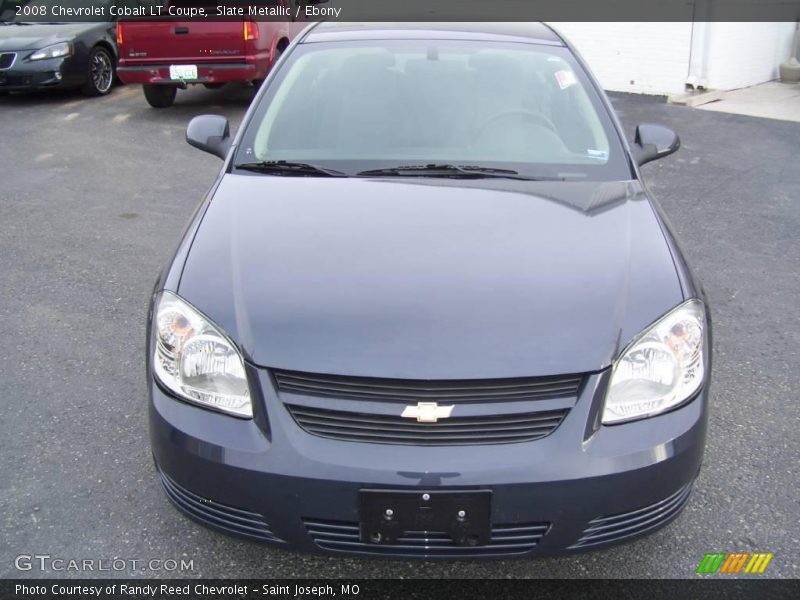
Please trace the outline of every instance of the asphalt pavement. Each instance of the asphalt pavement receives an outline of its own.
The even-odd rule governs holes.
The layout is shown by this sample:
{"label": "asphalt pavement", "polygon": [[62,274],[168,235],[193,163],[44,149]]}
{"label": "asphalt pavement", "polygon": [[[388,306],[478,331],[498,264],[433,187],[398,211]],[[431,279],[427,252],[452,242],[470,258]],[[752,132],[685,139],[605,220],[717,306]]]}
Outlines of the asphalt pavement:
{"label": "asphalt pavement", "polygon": [[[185,144],[185,124],[197,113],[222,113],[237,126],[252,97],[252,88],[233,85],[221,90],[194,89],[179,93],[176,106],[165,110],[150,109],[137,86],[117,87],[110,96],[89,100],[75,93],[0,96],[0,566],[0,577],[106,576],[503,578],[508,577],[691,577],[706,552],[762,551],[775,553],[764,577],[800,577],[800,501],[798,497],[800,322],[800,124],[702,111],[635,96],[615,96],[613,101],[630,136],[637,122],[664,123],[678,131],[684,143],[678,154],[644,167],[648,182],[669,217],[688,258],[709,294],[714,325],[714,357],[709,438],[705,464],[686,511],[672,525],[645,539],[609,550],[547,559],[482,562],[411,562],[310,556],[233,539],[194,524],[170,506],[157,481],[148,445],[144,356],[146,305],[157,273],[170,256],[198,202],[215,177],[221,161]],[[61,559],[126,560],[129,566],[117,571],[30,570],[17,571],[15,557],[37,554]],[[192,560],[193,570],[142,570],[142,563],[152,560]]]}

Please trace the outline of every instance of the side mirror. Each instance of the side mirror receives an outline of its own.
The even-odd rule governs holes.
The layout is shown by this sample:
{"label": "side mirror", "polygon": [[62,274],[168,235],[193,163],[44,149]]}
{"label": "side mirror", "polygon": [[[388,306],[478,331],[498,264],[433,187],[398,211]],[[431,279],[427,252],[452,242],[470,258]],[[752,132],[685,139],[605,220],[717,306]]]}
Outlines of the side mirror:
{"label": "side mirror", "polygon": [[186,141],[192,146],[223,159],[226,157],[231,145],[230,129],[228,120],[224,116],[207,114],[194,117],[187,126],[186,135]]}
{"label": "side mirror", "polygon": [[677,151],[680,147],[680,140],[677,134],[671,129],[661,125],[645,123],[637,126],[634,143],[632,147],[633,156],[639,166],[648,162],[665,157]]}

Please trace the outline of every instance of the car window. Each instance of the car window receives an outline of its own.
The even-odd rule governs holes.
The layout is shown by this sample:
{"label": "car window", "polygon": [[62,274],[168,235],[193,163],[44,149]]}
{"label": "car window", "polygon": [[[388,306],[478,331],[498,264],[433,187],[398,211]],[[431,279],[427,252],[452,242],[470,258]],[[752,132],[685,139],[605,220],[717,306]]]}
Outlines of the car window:
{"label": "car window", "polygon": [[300,45],[265,95],[244,136],[241,160],[281,160],[326,163],[344,171],[381,166],[436,163],[505,166],[526,173],[579,178],[629,179],[618,138],[605,109],[579,66],[564,48],[522,44],[488,45],[484,43],[441,40],[410,40]]}

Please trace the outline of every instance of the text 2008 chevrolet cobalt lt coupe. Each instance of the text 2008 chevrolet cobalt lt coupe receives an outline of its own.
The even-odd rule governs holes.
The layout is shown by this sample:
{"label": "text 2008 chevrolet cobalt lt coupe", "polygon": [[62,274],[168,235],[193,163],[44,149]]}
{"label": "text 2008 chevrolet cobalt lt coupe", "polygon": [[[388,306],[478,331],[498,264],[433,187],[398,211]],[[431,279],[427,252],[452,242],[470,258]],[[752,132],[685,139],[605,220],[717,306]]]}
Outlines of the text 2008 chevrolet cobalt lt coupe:
{"label": "text 2008 chevrolet cobalt lt coupe", "polygon": [[676,134],[658,125],[640,125],[629,146],[605,96],[573,49],[544,24],[324,25],[311,26],[287,51],[232,138],[224,117],[196,116],[187,129],[188,142],[224,158],[224,166],[156,287],[151,310],[148,361],[152,449],[166,494],[189,516],[228,533],[305,550],[404,557],[485,557],[532,556],[600,547],[640,536],[673,520],[686,504],[704,452],[710,366],[710,323],[703,296],[639,171],[639,165],[677,150]]}

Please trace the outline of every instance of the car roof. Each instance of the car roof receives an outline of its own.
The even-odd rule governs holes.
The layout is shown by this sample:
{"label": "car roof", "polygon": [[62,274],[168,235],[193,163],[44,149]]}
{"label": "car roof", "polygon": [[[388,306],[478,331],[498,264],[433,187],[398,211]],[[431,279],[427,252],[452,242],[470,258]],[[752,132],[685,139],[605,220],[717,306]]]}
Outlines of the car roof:
{"label": "car roof", "polygon": [[564,46],[564,42],[554,30],[542,23],[488,22],[410,22],[406,23],[386,22],[373,22],[351,23],[323,21],[307,31],[301,43],[387,39],[453,39],[487,41],[507,41]]}

